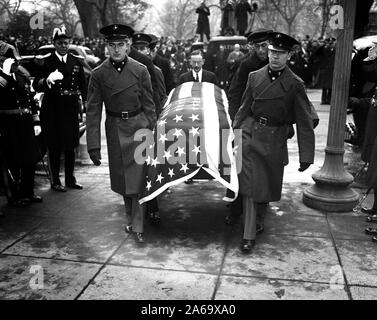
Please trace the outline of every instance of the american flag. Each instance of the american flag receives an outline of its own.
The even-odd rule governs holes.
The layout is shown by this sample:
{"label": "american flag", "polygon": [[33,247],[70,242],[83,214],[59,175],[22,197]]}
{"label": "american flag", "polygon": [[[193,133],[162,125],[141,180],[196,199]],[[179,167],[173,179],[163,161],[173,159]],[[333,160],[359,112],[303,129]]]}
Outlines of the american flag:
{"label": "american flag", "polygon": [[[237,195],[238,191],[238,181],[235,155],[232,145],[234,136],[228,111],[228,101],[224,91],[211,83],[187,82],[172,90],[154,129],[153,138],[147,147],[145,158],[147,169],[145,188],[139,203],[150,201],[170,187],[176,185],[194,177],[201,171],[209,174],[214,179],[218,181]],[[233,201],[225,196],[224,201]]]}

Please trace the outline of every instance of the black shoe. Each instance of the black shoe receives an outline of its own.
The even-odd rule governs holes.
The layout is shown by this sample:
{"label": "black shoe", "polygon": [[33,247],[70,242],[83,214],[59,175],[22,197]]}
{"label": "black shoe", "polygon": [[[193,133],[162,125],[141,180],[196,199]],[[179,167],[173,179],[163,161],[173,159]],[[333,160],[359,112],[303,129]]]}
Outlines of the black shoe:
{"label": "black shoe", "polygon": [[371,216],[370,216],[366,218],[366,222],[373,223],[377,223],[377,215],[373,215]]}
{"label": "black shoe", "polygon": [[373,242],[377,243],[377,237],[375,236],[373,237],[372,238],[372,242]]}
{"label": "black shoe", "polygon": [[253,248],[255,245],[255,240],[249,240],[243,239],[242,242],[240,249],[241,249],[241,252],[246,254],[250,253]]}
{"label": "black shoe", "polygon": [[377,229],[375,228],[374,228],[369,227],[365,229],[365,233],[369,235],[377,236]]}
{"label": "black shoe", "polygon": [[149,218],[151,222],[151,223],[155,224],[159,224],[161,222],[161,218],[158,212],[151,212],[153,213],[149,213]]}
{"label": "black shoe", "polygon": [[135,239],[137,243],[143,243],[145,242],[144,235],[145,234],[141,233],[137,232],[139,233],[135,233]]}
{"label": "black shoe", "polygon": [[129,234],[130,232],[131,234],[133,230],[132,229],[132,225],[127,225],[125,228],[125,232]]}
{"label": "black shoe", "polygon": [[55,184],[51,186],[51,189],[55,190],[53,191],[62,192],[67,192],[66,188],[63,185],[59,184]]}
{"label": "black shoe", "polygon": [[363,207],[362,209],[361,207],[361,211],[366,214],[370,215],[374,216],[372,215],[377,215],[377,211],[374,209],[373,208],[369,209]]}
{"label": "black shoe", "polygon": [[189,179],[183,182],[186,184],[192,184],[194,182],[193,179]]}
{"label": "black shoe", "polygon": [[66,187],[71,189],[82,190],[83,188],[83,186],[77,183],[74,183],[70,184],[66,184]]}
{"label": "black shoe", "polygon": [[33,196],[27,197],[26,196],[24,200],[29,201],[31,203],[39,203],[43,202],[43,198],[41,196],[35,195],[31,195]]}
{"label": "black shoe", "polygon": [[262,224],[257,224],[256,227],[256,234],[262,234],[264,231],[264,225]]}

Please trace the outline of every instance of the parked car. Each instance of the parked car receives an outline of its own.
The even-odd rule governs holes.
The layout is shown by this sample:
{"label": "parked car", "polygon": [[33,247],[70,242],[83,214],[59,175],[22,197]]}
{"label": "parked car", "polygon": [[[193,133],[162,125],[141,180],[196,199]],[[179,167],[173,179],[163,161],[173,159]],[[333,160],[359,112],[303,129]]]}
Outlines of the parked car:
{"label": "parked car", "polygon": [[242,52],[246,53],[248,52],[247,45],[247,38],[243,36],[216,36],[211,38],[207,48],[205,69],[214,72],[215,68],[216,55],[219,50],[220,45],[223,45],[225,48],[225,53],[227,57],[234,49],[234,45],[239,44]]}

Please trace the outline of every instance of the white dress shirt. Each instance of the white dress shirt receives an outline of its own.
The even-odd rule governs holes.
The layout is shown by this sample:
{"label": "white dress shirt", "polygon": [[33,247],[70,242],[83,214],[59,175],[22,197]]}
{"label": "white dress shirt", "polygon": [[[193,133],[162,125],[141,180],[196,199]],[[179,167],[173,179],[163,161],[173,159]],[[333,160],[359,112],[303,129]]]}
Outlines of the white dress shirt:
{"label": "white dress shirt", "polygon": [[56,51],[55,52],[55,53],[59,60],[62,61],[63,58],[63,62],[66,63],[67,61],[67,54],[63,56],[61,55]]}
{"label": "white dress shirt", "polygon": [[202,78],[203,70],[202,68],[197,74],[193,69],[192,72],[194,79],[198,76],[198,82],[202,82]]}

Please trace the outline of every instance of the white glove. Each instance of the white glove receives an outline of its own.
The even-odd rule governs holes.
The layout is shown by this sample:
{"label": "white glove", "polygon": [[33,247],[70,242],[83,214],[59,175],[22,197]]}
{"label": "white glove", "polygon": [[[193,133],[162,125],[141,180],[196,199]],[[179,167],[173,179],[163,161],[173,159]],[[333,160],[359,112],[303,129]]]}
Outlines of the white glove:
{"label": "white glove", "polygon": [[10,76],[11,72],[9,71],[11,71],[11,67],[14,62],[15,64],[15,60],[12,58],[7,58],[3,63],[3,72],[9,76]]}
{"label": "white glove", "polygon": [[35,136],[39,136],[41,132],[41,126],[40,125],[36,125],[35,124],[34,129]]}
{"label": "white glove", "polygon": [[63,78],[63,74],[56,69],[54,72],[50,73],[50,74],[47,79],[47,84],[49,87],[50,88],[52,84],[55,84],[55,81],[58,80],[62,80]]}

